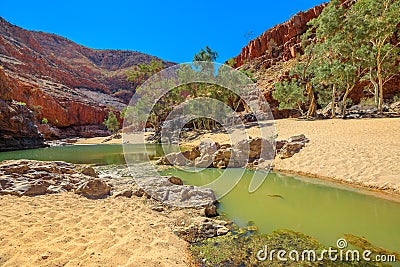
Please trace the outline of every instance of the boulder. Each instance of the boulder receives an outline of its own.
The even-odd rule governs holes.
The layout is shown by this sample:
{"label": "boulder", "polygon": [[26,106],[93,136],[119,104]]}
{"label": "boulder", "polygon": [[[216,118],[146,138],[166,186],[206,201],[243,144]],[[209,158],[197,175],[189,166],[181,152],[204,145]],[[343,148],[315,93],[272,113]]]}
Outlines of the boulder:
{"label": "boulder", "polygon": [[109,185],[104,181],[100,179],[91,179],[87,181],[86,181],[79,185],[77,189],[76,188],[75,193],[79,194],[91,199],[104,198],[110,195],[111,187],[110,185]]}
{"label": "boulder", "polygon": [[205,216],[209,218],[218,216],[219,215],[217,210],[217,206],[213,204],[209,204],[211,205],[206,206],[204,210],[204,212]]}
{"label": "boulder", "polygon": [[171,176],[167,178],[169,182],[170,182],[175,185],[183,185],[183,182],[179,177]]}
{"label": "boulder", "polygon": [[136,180],[139,186],[143,189],[144,193],[157,200],[162,202],[164,205],[184,207],[201,207],[209,204],[214,202],[216,198],[213,191],[208,188],[204,188],[196,186],[182,185],[177,185],[172,183],[167,179],[161,179],[156,176],[154,177],[142,177]]}
{"label": "boulder", "polygon": [[[109,195],[111,188],[104,179],[100,179],[92,177],[98,173],[91,167],[84,167],[82,172],[82,167],[69,163],[58,161],[52,162],[29,160],[7,160],[0,163],[0,194],[11,194],[21,196],[33,196],[37,195],[57,193],[73,191],[91,198],[101,198]],[[123,194],[127,196],[128,192]],[[88,174],[93,176],[85,175]]]}
{"label": "boulder", "polygon": [[203,154],[203,155],[195,159],[194,166],[200,168],[207,168],[211,166],[212,166],[213,162],[213,154]]}
{"label": "boulder", "polygon": [[304,143],[298,142],[287,142],[282,148],[279,153],[279,157],[282,159],[289,158],[293,156],[293,155],[297,153],[304,147]]}
{"label": "boulder", "polygon": [[89,166],[85,166],[81,171],[82,174],[86,175],[91,177],[98,178],[98,174],[96,172],[93,168],[94,167]]}
{"label": "boulder", "polygon": [[189,150],[182,152],[182,155],[187,159],[191,161],[195,160],[195,159],[201,155],[199,148],[200,147],[196,147],[191,150]]}
{"label": "boulder", "polygon": [[1,191],[2,194],[8,194],[22,196],[33,196],[46,194],[49,183],[45,181],[39,180],[33,182],[23,181],[19,183],[15,183],[13,186]]}
{"label": "boulder", "polygon": [[201,141],[197,148],[202,156],[206,154],[211,155],[215,153],[220,147],[219,144],[210,140],[205,140]]}

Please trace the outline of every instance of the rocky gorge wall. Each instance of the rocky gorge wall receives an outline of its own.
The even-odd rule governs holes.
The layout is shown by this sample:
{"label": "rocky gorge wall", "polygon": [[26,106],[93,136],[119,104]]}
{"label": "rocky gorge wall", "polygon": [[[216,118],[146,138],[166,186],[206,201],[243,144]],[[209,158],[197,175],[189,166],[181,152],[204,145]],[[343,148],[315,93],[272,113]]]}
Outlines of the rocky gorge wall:
{"label": "rocky gorge wall", "polygon": [[37,127],[34,123],[35,120],[33,112],[28,109],[25,105],[12,100],[11,93],[7,77],[2,69],[0,67],[0,152],[12,150],[45,147],[43,137],[39,132]]}
{"label": "rocky gorge wall", "polygon": [[[279,104],[272,96],[275,83],[281,80],[289,75],[290,68],[293,67],[295,57],[303,53],[301,45],[301,38],[308,28],[307,23],[320,15],[327,4],[325,3],[314,7],[304,12],[299,12],[287,21],[272,28],[266,31],[261,35],[250,41],[232,61],[235,68],[242,68],[251,70],[254,74],[257,81],[257,86],[263,90],[265,97],[269,103],[275,118],[285,118],[299,115],[298,113],[287,110],[280,110],[277,108]],[[398,74],[384,85],[384,98],[391,99],[396,95],[400,95],[400,74]],[[357,84],[348,97],[353,101],[353,104],[358,104],[362,98],[372,97],[372,92],[368,92],[365,88],[369,81]],[[393,36],[394,42],[399,39],[400,25],[399,23],[397,33]],[[354,1],[343,1],[343,5],[350,6]]]}
{"label": "rocky gorge wall", "polygon": [[250,41],[247,46],[243,47],[240,54],[233,58],[234,62],[234,67],[239,67],[245,63],[257,58],[262,58],[264,67],[269,67],[273,62],[280,61],[286,61],[296,57],[301,51],[301,36],[307,29],[307,23],[311,20],[319,16],[326,4],[322,4],[303,12],[299,12],[287,21],[281,24],[279,24],[266,31],[261,35]]}
{"label": "rocky gorge wall", "polygon": [[[47,33],[35,31],[29,31],[9,23],[0,16],[0,66],[4,66],[4,71],[8,77],[11,88],[11,98],[16,101],[23,102],[33,111],[38,123],[40,130],[44,133],[46,138],[58,138],[70,136],[103,136],[109,134],[102,123],[111,109],[118,114],[129,101],[135,90],[135,85],[127,80],[127,71],[133,66],[143,63],[148,63],[156,57],[134,51],[106,50],[91,49],[75,43],[63,37]],[[39,124],[44,117],[49,121],[47,125]],[[163,61],[167,66],[175,63]]]}

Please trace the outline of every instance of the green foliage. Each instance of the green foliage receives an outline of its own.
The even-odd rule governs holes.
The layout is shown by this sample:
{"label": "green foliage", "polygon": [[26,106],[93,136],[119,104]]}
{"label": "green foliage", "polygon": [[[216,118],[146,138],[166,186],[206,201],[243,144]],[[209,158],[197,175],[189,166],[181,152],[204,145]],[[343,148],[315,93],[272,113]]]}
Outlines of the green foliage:
{"label": "green foliage", "polygon": [[134,109],[133,108],[132,106],[127,106],[121,111],[120,116],[121,118],[125,118],[127,115],[128,113],[129,115],[130,110]]}
{"label": "green foliage", "polygon": [[275,91],[273,92],[273,96],[279,103],[279,109],[296,109],[303,113],[303,109],[302,108],[306,102],[306,98],[304,94],[304,88],[297,79],[292,79],[291,81],[287,81],[279,82],[275,84]]}
{"label": "green foliage", "polygon": [[[343,115],[345,114],[349,95],[357,84],[365,80],[369,80],[374,88],[375,101],[380,111],[383,103],[383,85],[399,72],[399,42],[391,40],[396,30],[396,26],[400,23],[400,1],[386,0],[360,0],[345,8],[340,0],[332,0],[318,17],[309,22],[309,29],[303,36],[304,56],[298,59],[296,66],[291,70],[291,75],[296,78],[303,87],[304,93],[307,97],[308,115],[312,115],[314,109],[312,105],[318,104],[325,105],[330,101],[334,103],[336,98],[341,97],[342,101]],[[294,97],[288,100],[293,102],[288,106],[297,106],[297,101]],[[284,91],[277,94],[284,96]],[[282,86],[278,86],[278,90],[282,90]]]}
{"label": "green foliage", "polygon": [[164,63],[160,60],[152,59],[149,64],[147,64],[143,63],[136,66],[131,70],[127,72],[128,80],[137,84],[141,84],[150,77],[154,74],[160,71],[165,68]]}
{"label": "green foliage", "polygon": [[38,105],[32,105],[32,110],[36,116],[41,115],[42,106]]}
{"label": "green foliage", "polygon": [[194,57],[193,61],[202,61],[213,62],[218,58],[218,54],[217,52],[212,50],[210,47],[206,46],[205,48],[200,50],[197,54],[194,55]]}
{"label": "green foliage", "polygon": [[399,48],[400,40],[390,40],[394,34],[397,26],[400,22],[400,1],[388,0],[362,0],[355,3],[347,13],[347,18],[345,22],[353,30],[352,35],[356,36],[358,43],[355,44],[354,49],[356,54],[363,62],[363,66],[368,72],[362,76],[365,80],[369,80],[371,85],[374,89],[375,101],[379,111],[382,111],[383,104],[384,84],[400,71],[400,68],[398,63],[400,50]]}
{"label": "green foliage", "polygon": [[[219,83],[224,83],[227,88],[236,88],[241,84],[245,84],[250,83],[244,75],[238,75],[232,72],[232,68],[223,65],[219,67],[217,74],[214,68],[214,64],[211,62],[217,58],[217,52],[213,51],[208,46],[194,56],[193,64],[183,64],[174,69],[174,75],[160,79],[155,75],[150,84],[145,84],[137,89],[136,94],[140,100],[132,106],[123,110],[121,116],[123,116],[128,125],[136,125],[131,127],[152,127],[158,135],[163,124],[170,112],[186,101],[185,106],[185,112],[182,113],[183,116],[195,113],[199,114],[199,107],[195,104],[190,104],[190,100],[202,97],[219,100],[236,111],[240,104],[240,97],[231,90],[215,85]],[[191,120],[189,124],[196,129],[206,129],[211,130],[219,127],[219,125],[214,119],[202,117]],[[215,103],[215,106],[211,106],[205,112],[211,116],[222,113]],[[174,88],[157,99],[160,88]],[[210,64],[199,63],[198,59],[210,62]],[[210,83],[200,82],[193,83],[192,80],[205,81],[210,81]],[[146,113],[151,106],[152,109],[149,115]],[[176,84],[182,85],[176,87]]]}
{"label": "green foliage", "polygon": [[366,107],[375,106],[375,103],[373,98],[362,98],[360,101],[359,105],[362,107]]}
{"label": "green foliage", "polygon": [[106,126],[108,130],[114,133],[118,131],[120,127],[120,126],[119,122],[114,112],[110,111],[109,110],[108,116],[103,122],[105,126]]}
{"label": "green foliage", "polygon": [[232,58],[228,60],[227,63],[228,66],[233,67],[236,65],[236,60],[233,58]]}
{"label": "green foliage", "polygon": [[41,124],[48,124],[48,119],[47,118],[43,118],[41,122],[43,123]]}
{"label": "green foliage", "polygon": [[240,72],[241,72],[251,79],[253,82],[257,82],[257,80],[254,76],[254,74],[252,70],[250,69],[246,69],[248,70],[241,69]]}

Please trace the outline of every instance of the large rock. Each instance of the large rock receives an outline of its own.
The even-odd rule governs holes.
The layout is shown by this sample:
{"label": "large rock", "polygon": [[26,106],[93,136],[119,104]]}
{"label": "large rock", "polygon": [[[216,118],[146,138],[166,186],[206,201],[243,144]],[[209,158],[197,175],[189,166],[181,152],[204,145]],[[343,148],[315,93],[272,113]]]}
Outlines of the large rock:
{"label": "large rock", "polygon": [[75,193],[80,194],[88,198],[92,198],[95,199],[100,198],[104,198],[110,195],[111,187],[111,186],[107,184],[104,180],[98,179],[92,179],[82,183],[75,191]]}
{"label": "large rock", "polygon": [[145,185],[141,184],[147,194],[169,206],[194,207],[198,207],[207,205],[214,202],[216,198],[213,191],[208,188],[203,188],[195,186],[183,185],[177,185],[173,184],[166,179],[159,179],[157,176],[153,179],[148,179]]}
{"label": "large rock", "polygon": [[276,141],[275,145],[271,142],[263,138],[258,137],[253,139],[244,140],[240,141],[232,147],[231,145],[227,144],[220,145],[209,141],[202,141],[199,146],[186,153],[191,155],[195,155],[194,160],[190,161],[179,152],[171,153],[160,159],[157,163],[160,164],[182,166],[194,166],[200,168],[205,168],[212,167],[221,169],[230,168],[240,168],[247,167],[259,170],[269,170],[272,162],[276,155],[283,159],[291,157],[302,149],[309,140],[303,133],[289,138],[288,140],[282,140]]}

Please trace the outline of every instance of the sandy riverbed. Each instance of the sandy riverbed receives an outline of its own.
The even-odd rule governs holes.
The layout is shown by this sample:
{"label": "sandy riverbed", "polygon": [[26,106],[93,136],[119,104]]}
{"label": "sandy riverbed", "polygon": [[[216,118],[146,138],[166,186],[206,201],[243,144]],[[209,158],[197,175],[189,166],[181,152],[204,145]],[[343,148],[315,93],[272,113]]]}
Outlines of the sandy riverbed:
{"label": "sandy riverbed", "polygon": [[[187,243],[174,235],[171,229],[177,218],[175,214],[163,215],[153,210],[139,198],[110,198],[93,201],[71,193],[59,194],[30,197],[0,196],[0,266],[7,266],[124,266],[187,266],[191,264],[187,249]],[[297,155],[285,160],[277,159],[274,163],[275,169],[341,181],[366,187],[383,189],[400,194],[400,119],[331,120],[317,121],[302,121],[286,119],[275,121],[279,139],[285,139],[291,136],[303,133],[311,140]],[[229,136],[222,134],[208,134],[200,138],[208,137],[221,143],[229,142]],[[100,143],[104,138],[80,140],[80,143]],[[248,133],[254,137],[258,131],[253,127]],[[197,139],[185,145],[195,145],[202,139]],[[113,139],[113,143],[120,143],[122,139]]]}
{"label": "sandy riverbed", "polygon": [[0,266],[166,266],[190,266],[190,257],[187,253],[187,243],[176,236],[171,229],[171,224],[176,218],[176,214],[170,218],[150,209],[149,205],[144,204],[142,198],[111,198],[96,200],[90,200],[72,193],[59,194],[30,197],[0,196]]}

